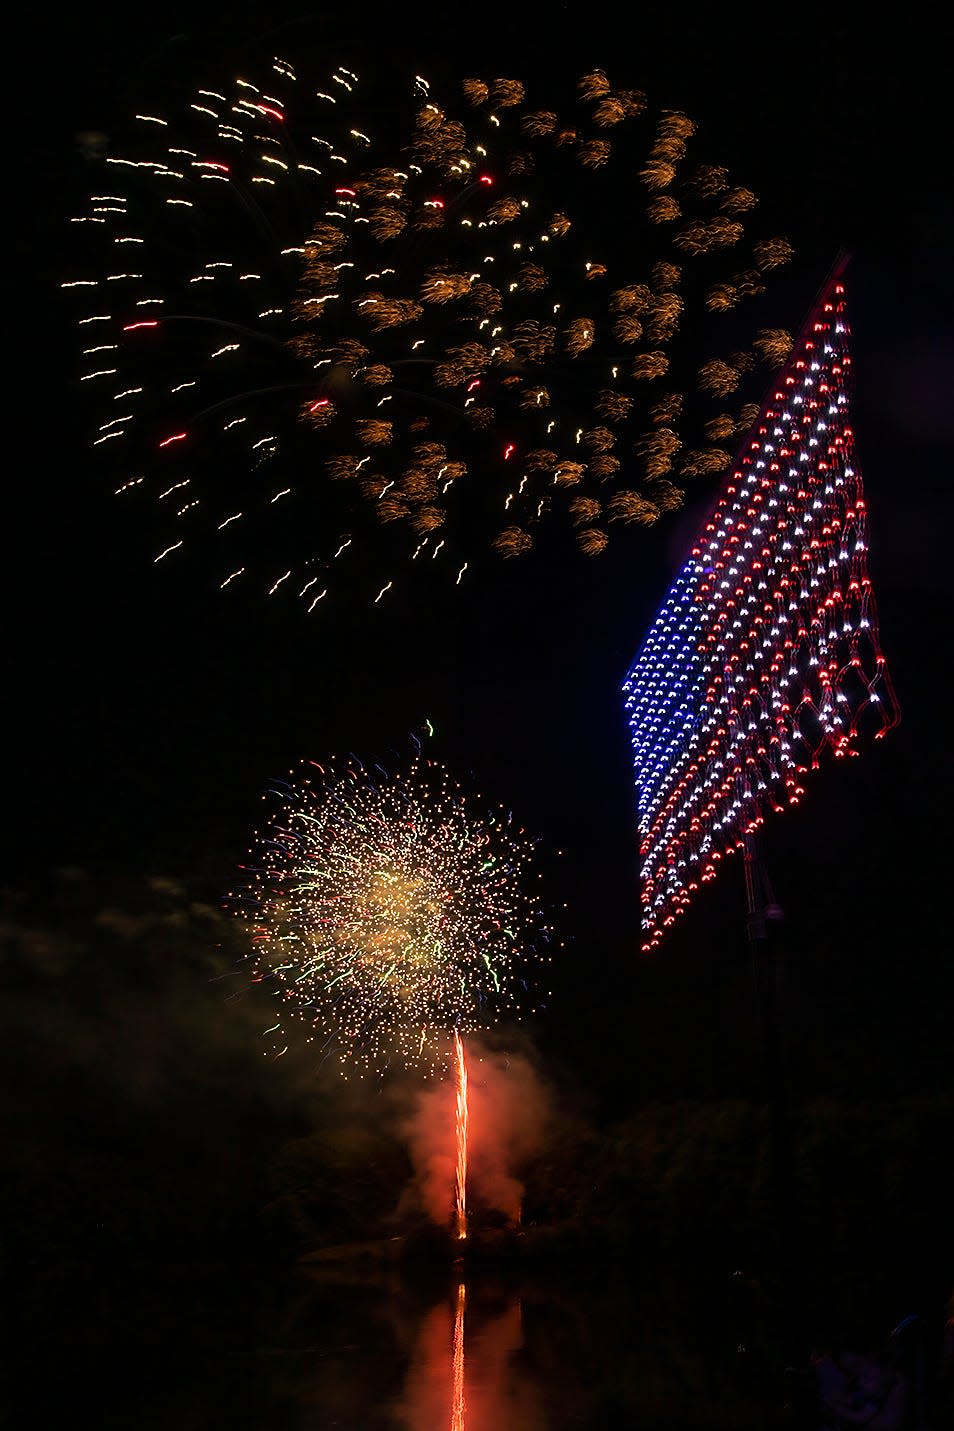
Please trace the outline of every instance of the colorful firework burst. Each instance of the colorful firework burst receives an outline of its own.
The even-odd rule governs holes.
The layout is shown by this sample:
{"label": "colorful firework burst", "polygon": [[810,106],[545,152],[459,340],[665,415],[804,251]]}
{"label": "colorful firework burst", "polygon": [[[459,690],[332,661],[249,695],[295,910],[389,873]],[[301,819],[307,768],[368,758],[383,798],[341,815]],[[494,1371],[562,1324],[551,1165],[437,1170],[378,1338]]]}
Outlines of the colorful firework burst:
{"label": "colorful firework burst", "polygon": [[613,528],[647,525],[681,503],[686,484],[728,467],[727,443],[746,430],[756,410],[744,403],[746,373],[784,361],[790,340],[781,329],[755,330],[742,348],[719,330],[720,314],[765,291],[768,275],[791,255],[785,239],[751,237],[746,228],[757,197],[700,154],[693,121],[592,70],[562,93],[533,95],[518,79],[464,80],[456,118],[420,76],[386,97],[340,66],[320,87],[278,58],[259,77],[197,90],[168,115],[140,112],[126,149],[107,156],[88,208],[74,220],[92,245],[85,272],[63,284],[82,298],[83,380],[101,399],[94,444],[109,460],[117,490],[146,500],[161,530],[155,560],[199,547],[221,586],[248,579],[270,595],[291,593],[313,611],[333,587],[351,582],[369,601],[382,598],[405,561],[436,559],[456,582],[486,554],[521,555],[551,526],[570,532],[584,554],[602,552]]}
{"label": "colorful firework burst", "polygon": [[452,1036],[497,1023],[503,1011],[518,1019],[528,994],[530,966],[541,961],[549,931],[530,883],[531,841],[504,810],[478,814],[442,766],[417,756],[404,772],[392,775],[351,762],[340,770],[305,761],[295,776],[271,791],[278,803],[259,836],[244,886],[228,903],[248,927],[256,980],[271,986],[275,999],[274,1023],[265,1030],[278,1056],[289,1046],[291,1021],[301,1021],[321,1050],[364,1072],[396,1061],[446,1071]]}

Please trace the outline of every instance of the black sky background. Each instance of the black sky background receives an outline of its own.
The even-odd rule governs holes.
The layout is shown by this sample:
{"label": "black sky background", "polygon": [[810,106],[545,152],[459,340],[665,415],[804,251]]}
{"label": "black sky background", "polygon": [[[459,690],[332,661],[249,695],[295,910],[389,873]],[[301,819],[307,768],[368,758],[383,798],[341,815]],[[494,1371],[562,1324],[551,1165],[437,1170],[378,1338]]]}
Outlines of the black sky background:
{"label": "black sky background", "polygon": [[[68,264],[70,200],[84,180],[78,133],[115,128],[134,107],[142,75],[153,83],[169,67],[197,79],[250,41],[294,51],[301,35],[343,58],[370,44],[430,74],[525,73],[546,63],[601,64],[693,116],[797,250],[774,295],[794,331],[840,249],[853,252],[847,283],[855,351],[855,429],[870,511],[872,576],[903,723],[858,760],[814,775],[803,808],[779,818],[766,834],[767,863],[785,916],[785,1027],[794,1092],[885,1096],[950,1089],[951,947],[949,907],[951,460],[954,449],[954,259],[950,177],[951,123],[944,69],[952,27],[926,6],[906,6],[890,31],[826,9],[727,16],[723,8],[680,11],[571,5],[478,8],[464,20],[425,7],[389,13],[191,5],[145,14],[112,5],[21,19],[14,86],[20,120],[9,119],[13,326],[8,354],[7,577],[8,928],[82,936],[68,979],[45,969],[10,1006],[24,1059],[17,1072],[21,1111],[57,1101],[75,1112],[95,1082],[65,1087],[83,1060],[113,1060],[112,1096],[122,1105],[147,1045],[179,1042],[197,1085],[254,1108],[269,1067],[235,1052],[250,1031],[210,983],[196,951],[209,936],[193,922],[185,960],[171,940],[139,975],[95,961],[95,908],[142,901],[148,881],[163,877],[211,909],[228,888],[260,813],[260,790],[302,758],[348,754],[392,764],[427,719],[436,727],[430,752],[491,804],[506,804],[538,839],[565,946],[554,969],[552,998],[529,1028],[544,1069],[595,1109],[623,1112],[649,1099],[732,1095],[758,1084],[757,1028],[745,944],[741,871],[729,868],[655,957],[640,956],[634,798],[619,686],[714,489],[666,525],[617,543],[599,560],[501,565],[498,576],[449,596],[406,582],[393,603],[320,623],[150,564],[153,541],[97,484],[75,372],[74,333],[58,288]],[[83,899],[66,900],[62,869],[85,870]],[[126,997],[138,978],[150,996]]]}

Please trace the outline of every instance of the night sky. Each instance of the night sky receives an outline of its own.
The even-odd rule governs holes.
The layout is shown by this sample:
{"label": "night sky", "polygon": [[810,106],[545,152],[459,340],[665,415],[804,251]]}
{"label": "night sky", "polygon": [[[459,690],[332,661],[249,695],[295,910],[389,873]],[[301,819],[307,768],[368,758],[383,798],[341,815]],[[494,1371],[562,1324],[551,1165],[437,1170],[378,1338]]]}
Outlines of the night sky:
{"label": "night sky", "polygon": [[[154,535],[116,504],[93,471],[70,312],[58,288],[69,265],[69,206],[86,182],[77,134],[116,129],[137,104],[137,85],[169,71],[196,80],[256,43],[293,52],[302,36],[356,62],[370,43],[428,74],[531,73],[549,63],[601,64],[693,116],[797,251],[773,298],[784,324],[795,331],[840,249],[853,253],[846,280],[854,341],[856,446],[870,507],[871,563],[884,648],[902,709],[901,726],[855,761],[816,773],[802,809],[777,818],[765,837],[770,875],[786,915],[784,1020],[794,1092],[889,1096],[950,1087],[949,740],[954,344],[949,100],[943,68],[951,37],[927,29],[928,7],[904,6],[905,35],[857,29],[834,8],[766,11],[760,20],[636,13],[624,44],[606,6],[476,7],[467,34],[417,8],[376,28],[357,15],[235,6],[164,6],[158,16],[112,5],[74,10],[51,30],[38,15],[12,49],[17,117],[8,109],[14,323],[8,331],[7,589],[7,931],[28,978],[12,1004],[20,1109],[80,1108],[107,1063],[117,1108],[148,1082],[190,1078],[207,1091],[221,1077],[239,1106],[265,1096],[252,1027],[209,983],[218,931],[195,910],[215,910],[260,818],[262,788],[302,759],[347,755],[394,764],[428,720],[436,730],[428,751],[491,804],[504,804],[537,839],[563,948],[554,967],[552,996],[527,1029],[543,1069],[585,1102],[619,1112],[652,1098],[730,1096],[757,1083],[756,1022],[747,962],[740,869],[728,869],[657,955],[641,956],[634,801],[620,684],[716,487],[702,488],[683,512],[616,542],[602,558],[503,564],[456,592],[408,579],[390,604],[312,618],[215,585],[202,571],[153,567]],[[155,926],[142,966],[97,951],[98,930],[118,939],[119,913]],[[189,927],[189,956],[160,932]]]}

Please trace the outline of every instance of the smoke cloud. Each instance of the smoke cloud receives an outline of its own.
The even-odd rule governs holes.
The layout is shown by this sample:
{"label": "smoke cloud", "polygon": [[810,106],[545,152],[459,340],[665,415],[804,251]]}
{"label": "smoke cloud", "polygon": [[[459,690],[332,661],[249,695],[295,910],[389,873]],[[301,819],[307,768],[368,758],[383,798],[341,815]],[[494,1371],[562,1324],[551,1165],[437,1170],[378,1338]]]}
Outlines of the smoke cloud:
{"label": "smoke cloud", "polygon": [[[472,1217],[496,1213],[512,1226],[519,1224],[524,1187],[519,1174],[524,1162],[542,1145],[552,1116],[552,1097],[528,1055],[492,1050],[470,1035],[464,1041],[468,1075],[468,1210]],[[456,1163],[454,1082],[450,1074],[446,1080],[429,1085],[416,1099],[402,1126],[414,1170],[413,1183],[401,1199],[398,1215],[420,1206],[437,1226],[448,1226],[453,1213]]]}

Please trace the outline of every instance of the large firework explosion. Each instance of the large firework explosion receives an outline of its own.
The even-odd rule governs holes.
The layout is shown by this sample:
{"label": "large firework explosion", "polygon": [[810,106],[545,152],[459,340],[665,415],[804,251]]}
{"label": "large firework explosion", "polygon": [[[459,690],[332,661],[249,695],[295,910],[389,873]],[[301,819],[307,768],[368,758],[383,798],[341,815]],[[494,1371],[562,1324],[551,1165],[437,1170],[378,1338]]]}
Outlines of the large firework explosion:
{"label": "large firework explosion", "polygon": [[272,987],[275,1020],[263,1031],[276,1055],[286,1052],[295,1020],[304,1024],[323,1056],[337,1056],[347,1069],[380,1070],[393,1062],[447,1071],[452,1037],[496,1024],[504,1010],[515,1019],[528,1010],[529,970],[542,962],[549,933],[530,873],[533,844],[505,811],[478,811],[441,765],[418,756],[395,775],[351,761],[340,768],[307,762],[269,793],[275,806],[258,836],[242,887],[229,898],[229,907],[246,924],[256,979]]}
{"label": "large firework explosion", "polygon": [[619,527],[650,524],[681,503],[687,484],[721,472],[758,408],[746,402],[746,377],[784,361],[791,340],[777,328],[740,332],[722,316],[765,290],[769,274],[791,255],[786,240],[747,233],[756,195],[702,155],[694,121],[593,70],[557,93],[536,93],[516,79],[463,80],[450,100],[436,97],[423,77],[366,86],[351,69],[338,68],[322,83],[276,58],[258,74],[197,89],[168,113],[141,111],[124,146],[104,157],[89,205],[73,222],[92,249],[65,285],[82,299],[83,381],[98,397],[97,445],[119,490],[146,501],[158,529],[156,561],[198,546],[219,584],[252,581],[264,592],[295,595],[309,611],[344,583],[371,601],[381,599],[408,560],[438,560],[452,582],[490,555],[518,556],[552,529],[570,532],[583,553],[598,554]]}

